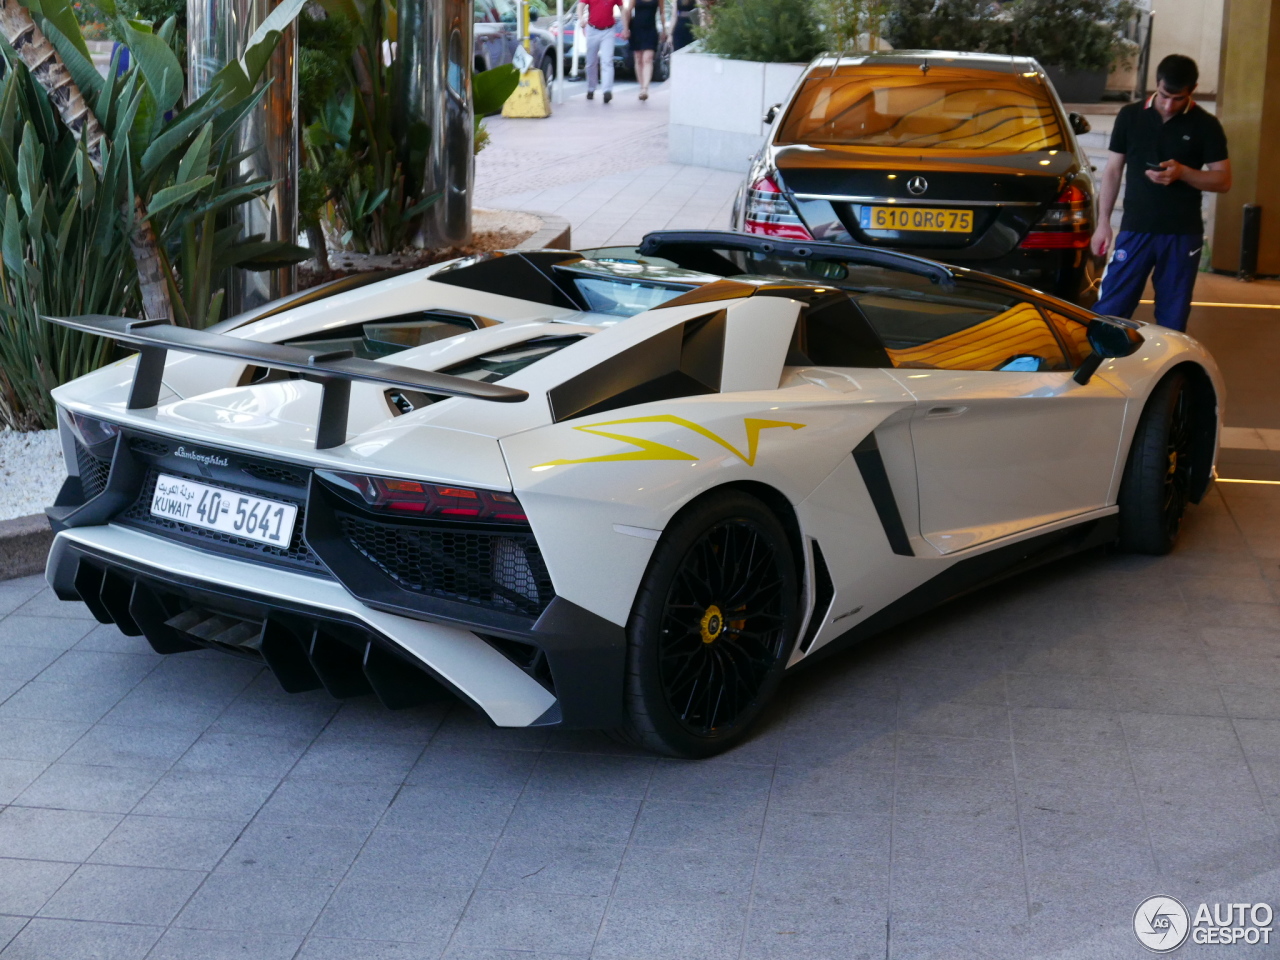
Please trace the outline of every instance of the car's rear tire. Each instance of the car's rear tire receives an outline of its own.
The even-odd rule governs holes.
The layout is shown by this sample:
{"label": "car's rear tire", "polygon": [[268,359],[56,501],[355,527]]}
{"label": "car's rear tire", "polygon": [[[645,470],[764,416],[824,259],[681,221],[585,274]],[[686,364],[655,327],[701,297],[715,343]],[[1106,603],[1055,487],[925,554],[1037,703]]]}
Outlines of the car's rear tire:
{"label": "car's rear tire", "polygon": [[1167,554],[1176,543],[1182,517],[1189,499],[1193,476],[1193,404],[1196,398],[1192,384],[1184,373],[1175,371],[1164,378],[1151,394],[1141,416],[1131,445],[1119,495],[1120,548],[1126,551],[1156,555]]}
{"label": "car's rear tire", "polygon": [[778,685],[795,642],[798,622],[798,571],[787,533],[775,515],[759,500],[739,491],[726,491],[694,505],[670,526],[655,549],[628,623],[628,666],[625,691],[628,722],[617,734],[623,740],[673,757],[700,758],[720,753],[741,740]]}
{"label": "car's rear tire", "polygon": [[544,77],[544,81],[549,83],[556,79],[555,60],[554,52],[548,51],[543,58],[540,67]]}

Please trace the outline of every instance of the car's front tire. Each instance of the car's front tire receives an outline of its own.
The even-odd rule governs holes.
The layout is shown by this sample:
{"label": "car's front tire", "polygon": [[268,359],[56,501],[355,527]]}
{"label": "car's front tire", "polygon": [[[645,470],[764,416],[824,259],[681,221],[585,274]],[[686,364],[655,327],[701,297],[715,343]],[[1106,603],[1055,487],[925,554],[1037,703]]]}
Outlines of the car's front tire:
{"label": "car's front tire", "polygon": [[1179,370],[1164,378],[1151,393],[1135,432],[1122,481],[1119,497],[1120,547],[1125,551],[1155,555],[1168,554],[1176,542],[1183,514],[1190,497],[1193,475],[1193,406],[1195,394],[1188,377]]}
{"label": "car's front tire", "polygon": [[619,733],[624,740],[674,757],[701,758],[720,753],[740,741],[777,687],[795,642],[799,616],[799,577],[787,532],[774,514],[759,500],[737,490],[713,495],[691,507],[669,527],[654,552],[628,624],[627,724]]}

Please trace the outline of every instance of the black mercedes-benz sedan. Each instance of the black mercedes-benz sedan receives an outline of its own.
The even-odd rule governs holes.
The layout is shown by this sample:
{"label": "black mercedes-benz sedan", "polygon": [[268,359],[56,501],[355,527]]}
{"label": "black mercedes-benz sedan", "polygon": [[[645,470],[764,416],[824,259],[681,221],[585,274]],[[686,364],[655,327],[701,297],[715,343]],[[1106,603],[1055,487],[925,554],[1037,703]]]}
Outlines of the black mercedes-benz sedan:
{"label": "black mercedes-benz sedan", "polygon": [[769,111],[770,132],[739,193],[732,224],[735,229],[794,240],[813,239],[895,249],[1008,278],[1087,306],[1095,300],[1103,262],[1088,249],[1098,210],[1089,160],[1075,138],[1089,128],[1083,117],[1065,112],[1043,69],[1032,58],[931,51],[898,51],[854,56],[821,56],[811,63],[789,99]]}

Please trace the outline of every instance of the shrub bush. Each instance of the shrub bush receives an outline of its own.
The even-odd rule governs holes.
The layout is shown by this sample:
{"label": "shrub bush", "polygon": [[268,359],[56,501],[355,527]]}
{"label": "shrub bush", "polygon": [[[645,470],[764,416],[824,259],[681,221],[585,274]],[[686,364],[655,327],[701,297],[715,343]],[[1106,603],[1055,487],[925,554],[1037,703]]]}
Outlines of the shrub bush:
{"label": "shrub bush", "polygon": [[10,62],[0,89],[0,155],[10,160],[0,164],[0,216],[3,220],[0,265],[0,426],[20,430],[51,428],[56,423],[49,391],[63,382],[96,369],[111,356],[112,342],[42,321],[41,314],[62,315],[131,313],[136,307],[136,274],[129,253],[126,224],[119,213],[120,199],[127,196],[127,171],[121,151],[108,156],[101,172],[95,171],[85,150],[50,106],[23,64]]}
{"label": "shrub bush", "polygon": [[1008,21],[1002,18],[997,5],[981,0],[897,0],[886,19],[885,38],[897,49],[925,49],[1007,53],[1009,44]]}
{"label": "shrub bush", "polygon": [[823,44],[812,12],[804,0],[721,0],[706,10],[707,24],[697,29],[706,51],[734,59],[767,62],[806,62],[821,52]]}
{"label": "shrub bush", "polygon": [[1109,69],[1113,63],[1128,58],[1132,46],[1121,37],[1121,30],[1136,12],[1136,6],[1128,0],[1017,0],[1008,6],[1009,22],[1008,53],[1035,57],[1042,65],[1059,67],[1069,71],[1096,71]]}
{"label": "shrub bush", "polygon": [[1122,38],[1121,31],[1137,10],[1131,0],[1014,0],[1003,5],[977,0],[897,0],[886,20],[885,36],[896,49],[927,49],[990,52],[1033,57],[1045,66],[1054,66],[1070,71],[1104,70],[1131,55],[1131,45]]}

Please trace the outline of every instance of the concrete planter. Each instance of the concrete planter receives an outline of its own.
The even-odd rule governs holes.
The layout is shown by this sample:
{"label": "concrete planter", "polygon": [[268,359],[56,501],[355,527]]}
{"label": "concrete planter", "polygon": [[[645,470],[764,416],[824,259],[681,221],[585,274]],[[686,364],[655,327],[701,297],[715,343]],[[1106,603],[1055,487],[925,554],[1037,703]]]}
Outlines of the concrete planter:
{"label": "concrete planter", "polygon": [[1101,101],[1108,85],[1108,70],[1080,71],[1067,71],[1055,66],[1046,66],[1045,71],[1063,103],[1096,103]]}
{"label": "concrete planter", "polygon": [[699,44],[675,52],[672,58],[671,94],[669,128],[669,157],[672,163],[697,165],[744,172],[748,170],[750,158],[763,144],[768,128],[763,122],[763,116],[771,105],[786,100],[805,68],[806,64],[776,63],[732,60],[698,51]]}

